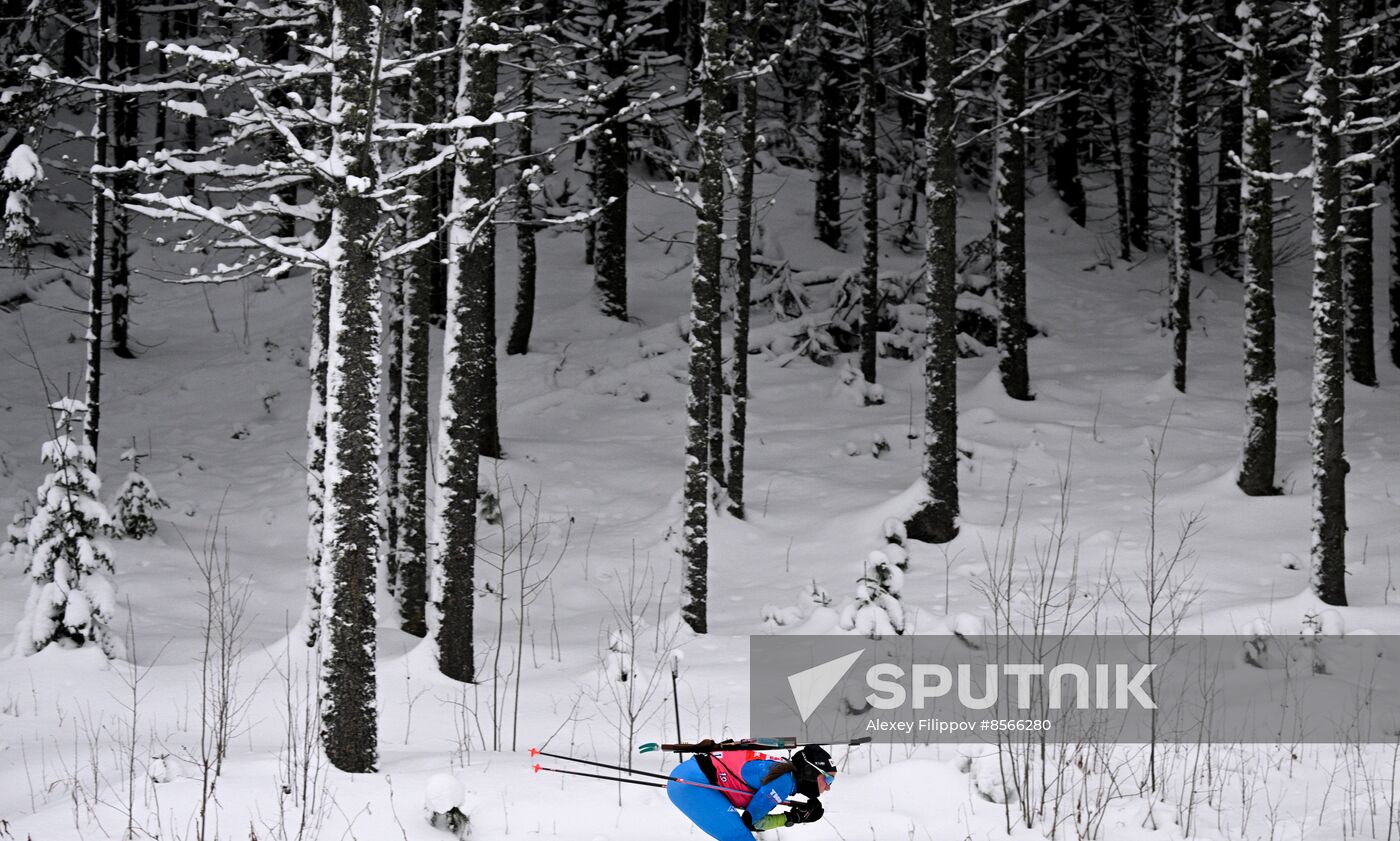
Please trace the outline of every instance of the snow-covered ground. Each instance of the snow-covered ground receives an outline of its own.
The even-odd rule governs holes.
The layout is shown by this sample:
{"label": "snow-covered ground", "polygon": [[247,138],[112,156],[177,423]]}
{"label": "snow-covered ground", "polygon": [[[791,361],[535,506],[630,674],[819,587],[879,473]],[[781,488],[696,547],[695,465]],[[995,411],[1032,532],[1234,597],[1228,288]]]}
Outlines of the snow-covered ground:
{"label": "snow-covered ground", "polygon": [[[640,188],[632,192],[631,325],[598,316],[577,231],[542,236],[538,313],[530,355],[500,358],[500,425],[507,458],[483,470],[501,492],[504,527],[484,526],[478,637],[482,674],[510,677],[465,688],[438,675],[419,641],[394,629],[390,602],[380,601],[380,774],[352,778],[320,762],[305,700],[317,691],[298,629],[306,567],[303,465],[310,291],[302,279],[196,288],[137,278],[132,330],[140,358],[105,363],[101,473],[113,490],[127,471],[116,456],[132,442],[150,453],[142,468],[169,503],[155,537],[115,544],[120,627],[130,629],[135,663],[106,663],[96,651],[53,651],[4,661],[0,674],[0,838],[61,839],[141,838],[447,838],[424,819],[423,801],[433,774],[453,773],[465,784],[474,837],[628,841],[702,837],[656,790],[531,772],[530,746],[663,771],[666,760],[635,756],[634,743],[675,735],[667,647],[680,646],[680,731],[687,737],[747,736],[747,636],[774,632],[839,633],[837,619],[888,516],[902,515],[920,470],[921,363],[881,359],[884,405],[861,407],[838,389],[838,368],[751,356],[747,520],[713,519],[709,636],[697,639],[676,630],[680,569],[674,546],[683,466],[685,349],[677,323],[688,301],[690,209]],[[1188,395],[1172,390],[1162,258],[1108,265],[1109,233],[1077,230],[1042,188],[1028,208],[1029,313],[1044,334],[1030,343],[1034,403],[1005,399],[990,355],[960,362],[963,533],[948,546],[914,545],[903,592],[911,632],[941,633],[985,615],[988,567],[1016,531],[1015,563],[1029,570],[1061,525],[1081,592],[1106,594],[1092,619],[1102,631],[1129,631],[1113,582],[1134,593],[1147,548],[1150,451],[1159,442],[1158,539],[1170,545],[1181,518],[1201,512],[1183,588],[1195,594],[1183,632],[1235,633],[1263,618],[1276,633],[1295,633],[1319,604],[1308,594],[1308,265],[1295,259],[1279,271],[1280,497],[1244,498],[1233,484],[1243,422],[1240,286],[1227,278],[1198,276]],[[1394,837],[1395,753],[1382,747],[1222,746],[1170,750],[1158,804],[1142,795],[1146,767],[1138,747],[1058,756],[1055,773],[1067,773],[1058,836],[1114,839],[1325,839]],[[844,774],[827,798],[826,821],[776,833],[803,841],[995,839],[1020,812],[997,803],[1003,777],[984,748],[874,746],[839,751]],[[1400,376],[1383,363],[1380,388],[1347,390],[1349,607],[1335,613],[1346,631],[1400,632],[1390,556],[1400,541],[1395,465],[1400,457]],[[0,512],[6,518],[39,483],[49,393],[71,388],[82,370],[82,299],[57,282],[13,313],[0,312]],[[760,176],[759,190],[777,194],[764,222],[764,253],[801,269],[859,266],[859,252],[834,253],[812,239],[808,173],[780,168]],[[491,556],[537,519],[540,538],[522,657],[516,660],[517,577],[507,576],[504,604]],[[225,661],[233,723],[217,783],[203,783],[201,714]],[[9,643],[28,588],[15,559],[0,555],[0,648]],[[231,657],[208,653],[206,581],[200,563],[231,571],[211,611],[234,631]],[[500,237],[498,323],[504,332],[513,303],[513,233]],[[984,195],[968,193],[961,208],[963,240],[983,236],[990,216]],[[191,257],[147,244],[137,262],[155,272],[186,264]],[[912,271],[919,259],[889,247],[884,267]],[[1075,795],[1108,781],[1102,762],[1115,769],[1110,795]],[[789,609],[787,626],[763,622],[768,606]],[[1053,832],[1045,820],[1013,836],[1038,839]],[[613,679],[620,660],[634,660],[628,685]],[[811,604],[813,585],[831,594],[830,610]],[[876,458],[870,444],[882,435],[891,449]]]}

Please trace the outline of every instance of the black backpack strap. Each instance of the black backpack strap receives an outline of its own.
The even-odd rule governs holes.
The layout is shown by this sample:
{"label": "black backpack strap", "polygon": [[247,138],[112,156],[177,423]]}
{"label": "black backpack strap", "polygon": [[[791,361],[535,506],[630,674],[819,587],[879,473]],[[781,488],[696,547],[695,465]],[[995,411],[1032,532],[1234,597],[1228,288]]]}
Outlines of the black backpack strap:
{"label": "black backpack strap", "polygon": [[713,760],[711,756],[707,753],[701,753],[694,756],[696,762],[710,785],[718,785],[718,779]]}

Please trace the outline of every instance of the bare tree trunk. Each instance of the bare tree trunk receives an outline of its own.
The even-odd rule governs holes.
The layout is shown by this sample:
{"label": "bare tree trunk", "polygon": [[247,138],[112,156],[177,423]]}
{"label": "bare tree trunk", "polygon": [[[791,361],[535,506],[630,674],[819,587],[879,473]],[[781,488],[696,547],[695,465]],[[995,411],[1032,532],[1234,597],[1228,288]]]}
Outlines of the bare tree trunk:
{"label": "bare tree trunk", "polygon": [[860,67],[862,170],[862,200],[864,229],[862,270],[863,274],[861,349],[861,370],[866,383],[875,383],[877,374],[879,299],[879,193],[878,188],[879,164],[877,140],[879,108],[878,103],[878,69],[876,53],[880,34],[877,30],[880,24],[878,9],[879,0],[863,0],[861,7],[862,62]]}
{"label": "bare tree trunk", "polygon": [[1400,165],[1400,128],[1395,128],[1391,140],[1391,150],[1389,170],[1390,209],[1391,213],[1391,256],[1389,297],[1391,316],[1391,324],[1389,341],[1392,365],[1400,369],[1400,199]]}
{"label": "bare tree trunk", "polygon": [[1175,0],[1172,40],[1170,112],[1171,128],[1169,151],[1171,182],[1168,211],[1171,241],[1169,260],[1170,284],[1170,312],[1168,322],[1172,330],[1174,355],[1173,376],[1175,389],[1186,392],[1188,337],[1191,325],[1190,316],[1191,274],[1192,267],[1190,219],[1191,207],[1196,203],[1198,192],[1192,190],[1192,151],[1195,146],[1195,78],[1192,73],[1189,55],[1195,49],[1194,28],[1195,0]]}
{"label": "bare tree trunk", "polygon": [[[842,95],[843,69],[837,48],[833,42],[835,36],[824,25],[817,36],[820,45],[818,91],[818,156],[815,175],[815,221],[817,238],[831,248],[839,248],[842,240],[840,173],[841,165],[842,117],[846,110]],[[835,0],[817,0],[819,18],[825,22],[833,22]]]}
{"label": "bare tree trunk", "polygon": [[956,304],[957,292],[955,103],[953,62],[949,59],[957,50],[953,25],[954,11],[952,0],[927,0],[926,12],[928,69],[926,139],[928,175],[926,182],[927,227],[925,269],[927,320],[925,355],[924,461],[923,476],[928,497],[907,523],[909,538],[934,543],[951,541],[959,531],[959,507],[957,467],[957,375]]}
{"label": "bare tree trunk", "polygon": [[[153,133],[153,149],[158,152],[164,150],[167,137],[167,126],[169,114],[163,97],[156,97]],[[166,8],[172,0],[159,0],[155,13],[157,17],[157,39],[160,44],[168,43],[171,39],[171,12]],[[169,59],[163,50],[155,50],[156,74],[158,78],[166,78],[169,71]]]}
{"label": "bare tree trunk", "polygon": [[993,189],[995,222],[995,269],[999,316],[997,337],[1001,381],[1007,395],[1018,400],[1034,399],[1029,386],[1026,313],[1025,212],[1026,125],[1021,117],[1026,105],[1025,55],[1026,51],[1026,4],[1017,4],[1003,10],[997,20],[999,57],[995,61],[995,97],[997,113],[996,159]]}
{"label": "bare tree trunk", "polygon": [[[114,354],[121,358],[135,358],[129,346],[130,258],[131,247],[129,243],[130,215],[124,200],[135,191],[135,172],[122,172],[112,177],[112,185],[115,198],[112,208],[112,267],[110,289],[111,317],[111,334]],[[112,60],[117,69],[117,84],[131,84],[139,77],[141,37],[140,13],[132,0],[114,0],[112,9],[115,37],[112,49]],[[114,97],[112,118],[114,163],[119,168],[136,161],[138,154],[140,103],[136,94],[121,94]]]}
{"label": "bare tree trunk", "polygon": [[[471,223],[476,232],[474,245],[462,253],[466,287],[473,302],[470,311],[473,321],[468,335],[469,357],[476,382],[474,402],[479,415],[480,455],[487,458],[502,457],[497,418],[497,383],[495,305],[495,242],[494,209],[483,209],[472,214]],[[496,110],[498,52],[483,49],[471,58],[469,81],[470,114],[484,120]],[[491,208],[495,193],[495,152],[496,126],[492,124],[472,130],[477,141],[486,140],[489,146],[469,157],[468,185],[479,208]],[[502,39],[495,28],[484,20],[493,21],[502,7],[500,0],[480,0],[473,4],[478,22],[474,43],[491,43]]]}
{"label": "bare tree trunk", "polygon": [[[1224,49],[1225,83],[1220,112],[1220,141],[1216,179],[1213,255],[1217,269],[1229,277],[1239,277],[1241,208],[1241,173],[1234,156],[1241,155],[1242,122],[1245,116],[1242,108],[1243,92],[1233,86],[1244,74],[1242,64],[1232,47]],[[1221,0],[1215,19],[1218,31],[1229,40],[1239,39],[1242,23],[1236,13],[1238,5],[1234,0]]]}
{"label": "bare tree trunk", "polygon": [[761,9],[760,0],[744,0],[743,21],[744,30],[739,37],[739,72],[749,71],[741,82],[742,100],[740,139],[741,154],[737,188],[736,258],[737,268],[736,309],[733,346],[734,352],[730,441],[727,483],[730,513],[741,520],[745,515],[744,496],[748,390],[748,357],[751,286],[754,274],[752,258],[754,230],[754,178],[757,150],[758,75],[753,66],[759,51],[758,42],[760,18],[754,7]]}
{"label": "bare tree trunk", "polygon": [[[600,63],[605,75],[617,86],[602,103],[608,124],[593,135],[593,183],[595,199],[600,210],[594,228],[593,264],[595,269],[595,287],[599,295],[603,314],[624,321],[628,319],[628,293],[627,282],[629,155],[628,124],[619,118],[629,105],[629,90],[625,80],[628,70],[627,46],[622,31],[599,33],[604,45]],[[603,0],[605,20],[626,21],[626,0]]]}
{"label": "bare tree trunk", "polygon": [[[532,36],[525,35],[519,53],[521,98],[518,109],[525,114],[516,127],[517,153],[521,160],[515,194],[518,279],[514,315],[506,346],[507,355],[527,354],[533,325],[536,290],[537,259],[534,191],[537,187],[536,180],[524,174],[535,165],[529,159],[533,154],[533,141],[536,67]],[[521,14],[522,25],[529,23],[532,16],[528,12]]]}
{"label": "bare tree trunk", "polygon": [[403,424],[403,359],[404,347],[406,287],[410,280],[407,267],[401,263],[390,269],[388,307],[384,337],[386,428],[383,438],[386,467],[383,512],[385,559],[388,593],[397,599],[400,529],[399,520],[402,504],[400,478],[400,446]]}
{"label": "bare tree trunk", "polygon": [[1277,494],[1274,479],[1277,442],[1277,413],[1278,407],[1275,348],[1275,309],[1273,271],[1273,205],[1272,182],[1261,175],[1272,171],[1272,101],[1271,0],[1245,0],[1238,5],[1246,22],[1243,33],[1245,85],[1242,113],[1242,150],[1245,170],[1242,183],[1243,251],[1246,417],[1243,454],[1238,485],[1248,496]]}
{"label": "bare tree trunk", "polygon": [[692,283],[687,441],[683,537],[684,585],[683,618],[695,633],[707,633],[708,575],[708,505],[710,426],[713,348],[717,335],[723,216],[725,63],[728,52],[728,5],[726,0],[708,0],[702,25],[701,112],[697,133],[701,154],[696,222],[695,262]]}
{"label": "bare tree trunk", "polygon": [[1116,94],[1110,93],[1108,100],[1109,141],[1110,145],[1116,208],[1118,225],[1119,255],[1122,260],[1132,260],[1131,224],[1127,180],[1123,159]]}
{"label": "bare tree trunk", "polygon": [[[434,610],[439,669],[447,676],[467,683],[475,680],[474,645],[474,585],[477,500],[485,421],[482,367],[490,349],[486,322],[495,318],[489,291],[495,280],[481,256],[490,232],[489,211],[478,204],[474,212],[461,213],[452,230],[452,256],[448,279],[448,323],[443,345],[444,363],[440,416],[438,538]],[[475,144],[483,134],[463,129],[456,138],[458,162],[454,185],[454,207],[462,208],[491,195],[494,183],[492,150]],[[456,112],[481,117],[491,113],[496,85],[494,56],[472,49],[462,55]],[[462,17],[467,44],[493,44],[490,16],[499,9],[495,4],[465,2]]]}
{"label": "bare tree trunk", "polygon": [[1071,220],[1082,227],[1087,223],[1087,200],[1081,174],[1080,160],[1082,155],[1085,115],[1083,108],[1084,75],[1082,71],[1083,53],[1076,40],[1084,35],[1078,9],[1071,2],[1060,11],[1061,38],[1070,41],[1070,46],[1063,48],[1060,64],[1061,86],[1072,92],[1058,105],[1058,133],[1052,148],[1050,173],[1056,189],[1068,208]]}
{"label": "bare tree trunk", "polygon": [[1320,600],[1331,605],[1347,605],[1345,577],[1345,538],[1346,528],[1345,477],[1348,470],[1343,437],[1345,383],[1342,251],[1345,231],[1341,215],[1341,142],[1338,129],[1343,117],[1340,77],[1342,66],[1339,50],[1341,18],[1341,0],[1318,0],[1309,38],[1311,58],[1306,99],[1313,144],[1313,271],[1312,312],[1314,355],[1311,395],[1312,501],[1312,588]]}
{"label": "bare tree trunk", "polygon": [[[307,497],[308,527],[306,548],[308,561],[307,643],[314,648],[320,640],[322,619],[321,608],[322,586],[321,569],[324,552],[326,426],[327,422],[327,395],[330,289],[330,280],[327,271],[317,270],[312,273],[313,301],[312,325],[307,367],[311,383],[307,422]],[[317,242],[326,243],[330,235],[330,222],[328,218],[317,223]]]}
{"label": "bare tree trunk", "polygon": [[[194,43],[200,36],[200,27],[201,5],[192,1],[176,12],[176,27],[179,32],[179,38],[186,43]],[[192,110],[184,117],[184,149],[198,149],[198,122]],[[197,194],[198,180],[196,175],[190,173],[184,176],[182,188],[184,194],[192,197]],[[198,94],[191,93],[189,102],[198,102]],[[190,59],[184,59],[185,67],[190,67]],[[324,18],[324,14],[318,17]]]}
{"label": "bare tree trunk", "polygon": [[85,74],[84,62],[87,55],[86,39],[83,22],[88,17],[89,13],[83,0],[59,0],[58,11],[63,32],[61,58],[63,75],[76,80]]}
{"label": "bare tree trunk", "polygon": [[[106,192],[103,175],[93,172],[90,178],[93,199],[91,213],[88,320],[86,348],[84,440],[96,457],[100,438],[101,383],[104,289],[106,274],[106,230],[107,219]],[[110,35],[111,21],[110,0],[97,0],[96,82],[101,86],[110,85]],[[105,90],[98,90],[94,97],[95,104],[93,142],[94,170],[107,167],[110,96]]]}
{"label": "bare tree trunk", "polygon": [[1191,19],[1185,26],[1186,49],[1183,55],[1182,66],[1187,86],[1184,91],[1184,125],[1186,129],[1182,139],[1183,189],[1186,198],[1184,218],[1188,259],[1191,271],[1204,272],[1202,248],[1201,180],[1199,128],[1200,73],[1196,53],[1199,46],[1197,31],[1200,25],[1198,16],[1202,0],[1183,0],[1190,9]]}
{"label": "bare tree trunk", "polygon": [[1351,131],[1348,156],[1351,160],[1346,177],[1348,208],[1346,214],[1346,241],[1344,247],[1346,318],[1346,364],[1352,379],[1359,384],[1373,387],[1378,384],[1374,346],[1374,277],[1373,266],[1374,212],[1371,206],[1375,197],[1375,168],[1370,158],[1373,147],[1373,133],[1362,126],[1376,114],[1371,99],[1375,93],[1375,83],[1368,71],[1373,71],[1377,55],[1373,26],[1376,22],[1376,0],[1357,0],[1354,23],[1361,31],[1353,49],[1348,85],[1355,99],[1348,107],[1359,126]]}
{"label": "bare tree trunk", "polygon": [[341,189],[332,218],[331,242],[339,245],[330,272],[327,417],[325,554],[323,560],[322,739],[326,756],[337,769],[352,773],[374,772],[377,761],[377,685],[375,663],[377,615],[375,600],[376,567],[380,554],[379,505],[380,500],[378,399],[381,385],[380,337],[382,332],[378,258],[380,206],[372,191],[378,175],[371,133],[376,106],[375,17],[367,0],[335,0],[332,43],[334,47],[333,100],[342,104],[332,136],[332,158],[347,162],[347,175],[368,185],[370,189]]}
{"label": "bare tree trunk", "polygon": [[1153,40],[1154,25],[1151,0],[1131,0],[1132,33],[1129,78],[1129,113],[1128,117],[1130,238],[1132,246],[1140,251],[1146,251],[1149,245],[1150,217],[1150,169],[1153,99],[1152,71],[1149,62],[1149,46]]}

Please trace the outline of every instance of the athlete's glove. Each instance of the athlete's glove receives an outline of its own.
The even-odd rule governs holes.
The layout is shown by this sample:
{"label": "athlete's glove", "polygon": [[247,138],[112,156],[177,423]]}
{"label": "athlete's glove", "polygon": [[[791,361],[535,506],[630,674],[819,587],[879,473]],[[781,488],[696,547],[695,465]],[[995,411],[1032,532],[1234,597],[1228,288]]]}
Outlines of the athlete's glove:
{"label": "athlete's glove", "polygon": [[819,821],[824,813],[824,808],[819,800],[814,799],[801,802],[789,802],[789,810],[786,814],[788,825]]}
{"label": "athlete's glove", "polygon": [[758,832],[762,832],[787,826],[790,822],[788,814],[780,813],[770,813],[770,814],[752,823],[752,829]]}

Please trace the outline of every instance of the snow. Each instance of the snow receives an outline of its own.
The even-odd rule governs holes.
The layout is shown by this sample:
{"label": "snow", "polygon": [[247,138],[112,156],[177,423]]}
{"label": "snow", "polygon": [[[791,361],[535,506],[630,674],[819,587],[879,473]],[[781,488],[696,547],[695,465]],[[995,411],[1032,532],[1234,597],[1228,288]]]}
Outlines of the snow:
{"label": "snow", "polygon": [[[1034,403],[1011,402],[1000,392],[993,356],[960,360],[963,534],[943,547],[908,541],[897,527],[918,499],[922,360],[879,359],[884,404],[832,399],[840,370],[764,352],[751,355],[748,520],[713,517],[711,634],[654,653],[649,633],[637,641],[663,675],[638,741],[673,736],[669,669],[678,655],[683,735],[746,735],[747,635],[836,632],[873,552],[908,564],[898,588],[908,632],[986,632],[985,551],[1018,522],[1026,553],[1066,505],[1082,583],[1090,587],[1112,571],[1131,581],[1146,552],[1144,440],[1156,441],[1169,415],[1160,486],[1161,523],[1204,508],[1208,518],[1193,546],[1204,587],[1190,614],[1193,630],[1264,634],[1400,632],[1400,610],[1384,557],[1400,540],[1393,485],[1400,378],[1384,369],[1380,388],[1348,390],[1350,608],[1327,608],[1307,592],[1307,570],[1289,566],[1308,554],[1308,261],[1279,266],[1280,497],[1246,498],[1233,489],[1243,400],[1239,285],[1221,278],[1193,278],[1216,295],[1192,301],[1208,329],[1194,333],[1189,393],[1171,393],[1168,340],[1143,320],[1164,271],[1163,255],[1104,269],[1096,233],[1070,229],[1039,181],[1027,211],[1030,315],[1048,334],[1029,341]],[[469,797],[475,838],[634,841],[701,838],[657,791],[531,772],[528,745],[664,772],[671,758],[638,757],[618,732],[607,658],[614,602],[634,565],[655,574],[646,627],[665,628],[676,606],[677,563],[666,542],[681,481],[685,346],[674,324],[687,299],[688,252],[667,241],[689,232],[691,209],[640,187],[632,193],[633,234],[632,324],[598,316],[578,231],[563,227],[541,236],[539,310],[530,355],[500,358],[504,461],[484,469],[540,491],[551,550],[565,557],[534,609],[525,644],[518,728],[506,702],[496,741],[490,682],[466,687],[435,674],[430,644],[399,633],[385,608],[380,633],[381,773],[348,776],[313,763],[313,824],[323,838],[447,838],[416,812]],[[238,696],[246,705],[218,786],[216,810],[225,835],[273,838],[310,808],[293,776],[305,706],[286,701],[319,691],[300,621],[306,596],[305,408],[308,392],[310,282],[302,275],[197,288],[135,280],[144,352],[138,364],[108,366],[103,395],[104,444],[95,477],[121,477],[124,442],[153,440],[141,469],[172,503],[151,539],[116,543],[115,595],[88,589],[120,633],[131,623],[142,680],[135,776],[139,819],[155,834],[158,819],[184,827],[199,808],[199,691],[204,599],[188,548],[215,534],[250,595]],[[120,750],[128,663],[85,650],[48,650],[0,667],[0,811],[16,838],[112,838],[124,828],[125,759]],[[1128,795],[1104,805],[1100,836],[1122,841],[1267,838],[1278,827],[1305,838],[1386,837],[1350,817],[1373,793],[1334,769],[1356,767],[1358,752],[1321,747],[1216,746],[1220,781],[1189,831]],[[825,800],[827,820],[780,835],[806,840],[1003,837],[1010,779],[981,749],[880,747],[837,751],[843,774]],[[0,313],[1,451],[0,510],[7,518],[44,478],[39,449],[53,425],[42,383],[30,368],[17,313]],[[860,252],[837,253],[811,241],[807,174],[776,165],[759,176],[758,194],[777,194],[765,220],[764,240],[801,272],[858,268]],[[82,369],[67,287],[47,286],[21,311],[42,368],[53,382]],[[65,604],[57,582],[34,593],[13,573],[0,586],[0,648],[49,632],[42,622],[13,631],[28,602]],[[203,255],[138,242],[137,264],[201,273]],[[508,325],[513,305],[513,235],[503,228],[498,259],[498,327]],[[958,216],[967,240],[986,233],[985,197],[966,194]],[[497,641],[496,601],[480,596],[478,641]],[[151,230],[181,241],[189,223],[152,221]],[[1389,756],[1365,750],[1367,769],[1389,779]],[[881,256],[893,271],[917,271],[920,256]],[[872,611],[848,632],[889,631]],[[1143,759],[1125,747],[1113,756],[1140,771]],[[1306,208],[1306,185],[1277,185]],[[441,374],[441,333],[434,333],[434,385]],[[504,656],[515,651],[507,603]],[[215,251],[207,265],[235,262],[230,251]],[[1297,149],[1281,149],[1282,164],[1301,164]],[[1122,606],[1105,605],[1104,622],[1122,619]],[[877,436],[891,452],[870,458]],[[1013,836],[1042,839],[1043,826]],[[316,261],[336,260],[335,242]],[[1190,797],[1172,787],[1167,803]]]}
{"label": "snow", "polygon": [[462,807],[466,799],[466,788],[462,781],[448,773],[436,773],[428,779],[424,789],[424,807],[433,812],[445,813],[453,809]]}
{"label": "snow", "polygon": [[10,154],[0,175],[0,182],[13,187],[29,186],[36,183],[44,178],[44,170],[35,151],[29,145],[21,143]]}

